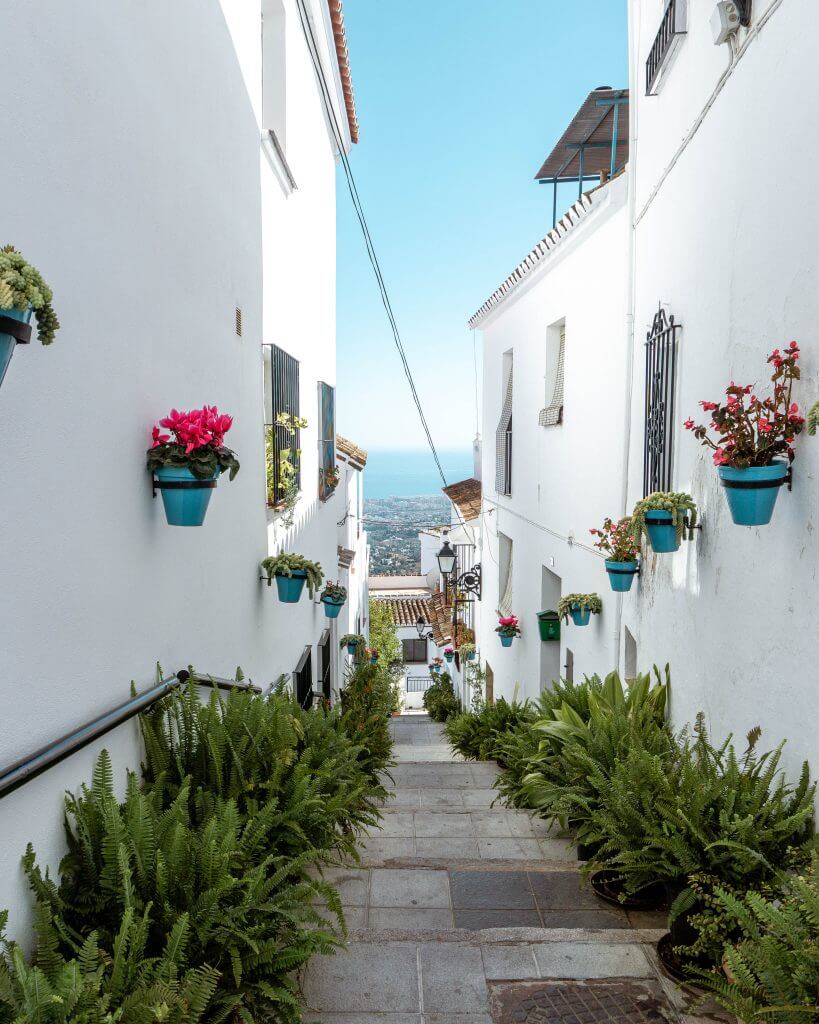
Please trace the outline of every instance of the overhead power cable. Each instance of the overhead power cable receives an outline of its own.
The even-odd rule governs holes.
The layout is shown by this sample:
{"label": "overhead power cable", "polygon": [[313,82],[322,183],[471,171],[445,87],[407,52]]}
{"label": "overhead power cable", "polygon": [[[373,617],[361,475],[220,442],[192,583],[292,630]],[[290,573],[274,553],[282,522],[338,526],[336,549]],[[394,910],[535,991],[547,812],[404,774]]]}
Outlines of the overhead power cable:
{"label": "overhead power cable", "polygon": [[[323,68],[318,48],[304,0],[296,0],[302,29],[310,57],[319,82],[323,102],[333,133],[355,212],[363,235],[369,260],[375,275],[380,294],[391,328],[394,340],[428,444],[445,488],[448,484],[418,393],[408,361],[398,326],[364,212],[352,170],[345,149],[343,134],[338,123],[330,89]],[[463,526],[463,521],[456,507]]]}

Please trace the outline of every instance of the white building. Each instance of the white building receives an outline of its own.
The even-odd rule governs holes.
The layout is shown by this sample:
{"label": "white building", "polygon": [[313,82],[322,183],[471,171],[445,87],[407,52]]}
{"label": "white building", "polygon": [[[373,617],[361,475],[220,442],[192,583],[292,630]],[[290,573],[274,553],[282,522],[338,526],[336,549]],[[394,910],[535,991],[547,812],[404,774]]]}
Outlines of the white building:
{"label": "white building", "polygon": [[[0,392],[0,425],[5,453],[0,550],[0,669],[5,699],[0,734],[0,770],[127,700],[132,679],[138,692],[155,682],[157,661],[166,677],[191,664],[200,672],[232,678],[237,665],[260,684],[297,670],[304,690],[320,689],[329,663],[331,688],[341,679],[337,629],[314,603],[283,606],[259,579],[259,560],[284,548],[316,560],[350,589],[350,614],[366,629],[366,536],[341,524],[351,501],[360,505],[361,468],[341,451],[339,486],[330,494],[319,473],[335,465],[333,391],[335,380],[335,178],[338,147],[330,123],[338,122],[342,148],[349,149],[357,133],[339,0],[287,0],[103,4],[45,0],[37,5],[8,5],[0,15],[3,38],[16,40],[4,57],[3,123],[15,153],[1,164],[3,243],[13,242],[49,281],[62,326],[50,350],[35,344],[18,349]],[[29,903],[19,865],[27,841],[32,841],[42,862],[55,865],[60,855],[63,792],[90,778],[91,764],[103,745],[114,755],[118,781],[139,762],[137,723],[132,719],[0,800],[0,907],[9,907],[13,931],[24,930]],[[144,463],[152,425],[172,407],[184,409],[211,403],[235,417],[228,441],[242,464],[236,481],[220,480],[202,529],[169,528]],[[283,410],[308,420],[299,437],[301,489],[289,528],[281,511],[269,506],[264,429]],[[314,58],[327,80],[332,116],[327,117]]]}
{"label": "white building", "polygon": [[[792,493],[782,489],[771,525],[759,528],[734,526],[707,451],[682,429],[682,420],[697,415],[699,399],[719,399],[730,380],[767,384],[766,354],[796,337],[802,347],[800,405],[813,404],[819,379],[815,241],[819,212],[804,187],[804,169],[815,161],[818,134],[804,122],[806,98],[817,85],[812,6],[807,0],[760,0],[736,5],[747,23],[716,45],[711,31],[715,0],[630,0],[629,164],[625,174],[585,194],[471,319],[484,335],[484,437],[496,429],[497,445],[484,458],[484,608],[507,607],[521,617],[523,637],[501,650],[485,613],[480,637],[482,658],[494,674],[495,694],[532,696],[556,674],[642,670],[669,662],[673,681],[672,718],[679,726],[703,710],[715,737],[761,725],[771,745],[787,737],[786,757],[794,770],[803,757],[818,762],[815,723],[819,717],[819,692],[810,680],[811,657],[819,639],[812,603],[818,565],[812,512],[817,508],[819,448],[807,435],[798,440]],[[588,528],[627,513],[645,492],[658,489],[690,491],[702,512],[703,530],[674,555],[646,555],[631,592],[622,599],[610,590],[599,555],[589,547]],[[644,482],[646,431],[646,342],[658,309],[675,323],[676,372],[670,375],[662,434],[667,477]],[[563,626],[560,646],[539,641],[534,615],[569,591],[600,592],[604,612],[585,627]],[[585,152],[587,172],[595,168],[593,148]]]}

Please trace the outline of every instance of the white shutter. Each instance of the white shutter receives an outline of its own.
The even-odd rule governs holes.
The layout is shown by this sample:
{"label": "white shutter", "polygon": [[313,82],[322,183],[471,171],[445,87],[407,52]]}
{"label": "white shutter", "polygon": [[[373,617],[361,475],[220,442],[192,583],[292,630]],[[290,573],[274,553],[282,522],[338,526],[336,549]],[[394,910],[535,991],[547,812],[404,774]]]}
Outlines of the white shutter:
{"label": "white shutter", "polygon": [[508,462],[509,455],[507,433],[510,429],[512,420],[513,388],[513,365],[510,361],[507,379],[505,383],[504,396],[501,414],[496,434],[496,492],[502,494],[509,493],[508,485],[510,476]]}
{"label": "white shutter", "polygon": [[559,347],[551,398],[549,405],[540,411],[539,420],[540,425],[545,427],[559,425],[563,418],[564,392],[564,361],[565,339],[565,327],[561,328]]}

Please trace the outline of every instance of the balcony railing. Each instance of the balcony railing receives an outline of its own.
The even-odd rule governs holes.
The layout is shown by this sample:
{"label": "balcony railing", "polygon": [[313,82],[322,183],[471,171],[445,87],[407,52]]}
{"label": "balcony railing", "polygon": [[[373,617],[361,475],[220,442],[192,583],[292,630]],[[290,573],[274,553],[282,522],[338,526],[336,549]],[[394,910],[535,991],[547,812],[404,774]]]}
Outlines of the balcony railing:
{"label": "balcony railing", "polygon": [[646,64],[646,95],[653,95],[658,79],[680,36],[686,33],[686,0],[668,0],[659,29],[651,48]]}
{"label": "balcony railing", "polygon": [[426,676],[408,676],[406,680],[406,693],[412,693],[425,692],[432,684],[434,680],[428,675]]}

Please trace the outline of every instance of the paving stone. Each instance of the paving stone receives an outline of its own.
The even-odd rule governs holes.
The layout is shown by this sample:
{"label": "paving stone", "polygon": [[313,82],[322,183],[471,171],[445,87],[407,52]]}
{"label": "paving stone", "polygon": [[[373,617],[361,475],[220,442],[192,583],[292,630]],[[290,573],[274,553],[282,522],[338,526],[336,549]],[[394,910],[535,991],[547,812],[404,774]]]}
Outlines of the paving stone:
{"label": "paving stone", "polygon": [[479,858],[478,841],[473,838],[417,838],[416,842],[416,857],[450,860],[470,860]]}
{"label": "paving stone", "polygon": [[444,909],[392,907],[387,908],[371,907],[369,911],[369,928],[380,930],[396,930],[400,931],[415,930],[436,931],[453,929],[453,918],[452,911],[448,908]]}
{"label": "paving stone", "polygon": [[409,810],[395,811],[382,817],[380,822],[373,828],[370,834],[375,837],[390,838],[412,838],[414,834],[414,812]]}
{"label": "paving stone", "polygon": [[529,883],[541,910],[587,909],[592,910],[602,909],[606,906],[593,892],[578,871],[531,871],[529,875]]}
{"label": "paving stone", "polygon": [[363,861],[376,861],[406,857],[413,857],[415,853],[415,840],[407,838],[386,838],[370,837],[363,841],[359,849]]}
{"label": "paving stone", "polygon": [[[493,837],[502,838],[508,838],[511,834],[509,822],[504,811],[499,809],[471,810],[470,815],[476,836],[489,838]],[[527,835],[532,837],[531,829]]]}
{"label": "paving stone", "polygon": [[417,972],[416,946],[412,943],[351,943],[345,952],[312,958],[305,972],[303,986],[305,1005],[312,1010],[356,1013],[363,1012],[420,1012],[419,990]]}
{"label": "paving stone", "polygon": [[630,944],[607,945],[601,943],[554,942],[536,944],[534,948],[535,957],[542,976],[557,978],[588,979],[614,977],[651,977],[652,972],[648,962],[639,946]]}
{"label": "paving stone", "polygon": [[642,911],[628,910],[626,913],[631,927],[639,929],[668,930],[668,911]]}
{"label": "paving stone", "polygon": [[478,788],[466,790],[463,795],[463,801],[466,808],[489,808],[497,798],[498,794],[496,790],[491,788]]}
{"label": "paving stone", "polygon": [[542,857],[542,853],[538,841],[534,839],[516,838],[478,838],[480,856],[485,859],[504,860],[517,860],[540,861]]}
{"label": "paving stone", "polygon": [[366,907],[368,901],[369,883],[369,869],[361,869],[338,867],[324,868],[323,880],[335,887],[339,894],[342,904],[346,907]]}
{"label": "paving stone", "polygon": [[368,911],[366,907],[362,906],[345,906],[343,909],[345,924],[348,932],[363,930],[368,927]]}
{"label": "paving stone", "polygon": [[484,965],[485,976],[488,981],[495,980],[520,980],[540,977],[531,945],[485,945],[481,947]]}
{"label": "paving stone", "polygon": [[488,1012],[488,994],[483,969],[483,963],[480,948],[450,943],[437,944],[422,944],[420,952],[421,976],[424,1014]]}
{"label": "paving stone", "polygon": [[567,840],[555,839],[539,839],[540,858],[549,861],[558,861],[576,863],[576,847]]}
{"label": "paving stone", "polygon": [[476,909],[472,910],[456,909],[454,913],[454,919],[455,927],[476,930],[499,928],[541,928],[541,920],[537,911],[533,909]]}
{"label": "paving stone", "polygon": [[464,799],[466,791],[459,789],[440,789],[436,790],[420,790],[420,808],[454,807],[460,810],[464,809]]}
{"label": "paving stone", "polygon": [[388,809],[392,808],[405,809],[417,809],[420,805],[420,797],[421,791],[416,788],[410,788],[406,789],[397,789],[393,791],[393,798],[385,801],[384,806]]}
{"label": "paving stone", "polygon": [[499,871],[451,871],[450,876],[450,886],[453,909],[536,909],[534,898],[525,872]]}
{"label": "paving stone", "polygon": [[540,910],[543,926],[549,928],[623,929],[630,928],[626,914],[614,907],[591,910]]}
{"label": "paving stone", "polygon": [[406,869],[376,869],[372,870],[370,893],[370,906],[375,907],[396,907],[450,908],[449,882],[448,872],[441,870]]}
{"label": "paving stone", "polygon": [[343,1013],[329,1012],[319,1013],[312,1011],[309,1015],[310,1024],[362,1024],[424,1024],[421,1014],[399,1013]]}
{"label": "paving stone", "polygon": [[466,837],[474,836],[473,824],[469,813],[451,813],[421,810],[415,813],[415,833],[417,837],[439,837],[443,838]]}

